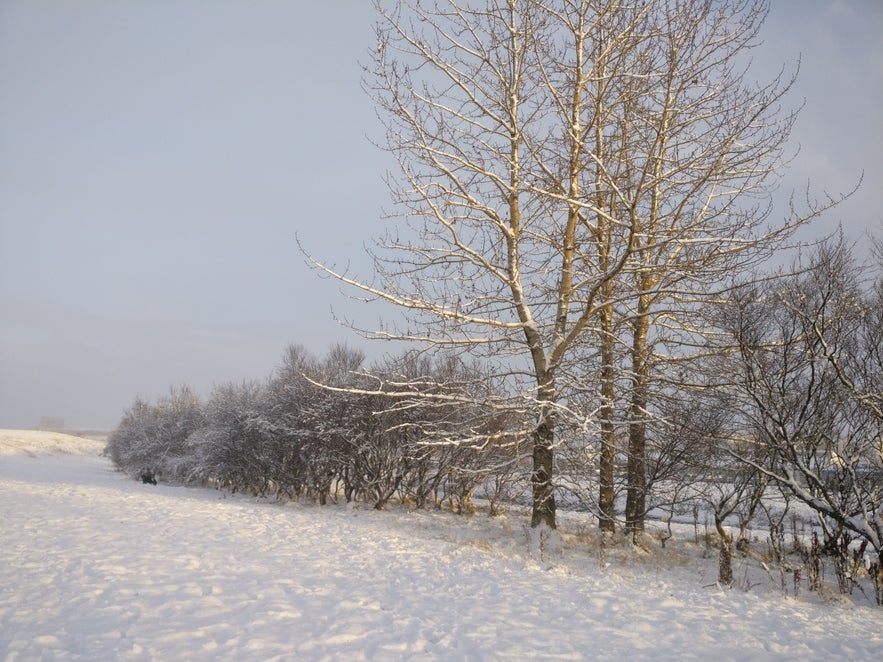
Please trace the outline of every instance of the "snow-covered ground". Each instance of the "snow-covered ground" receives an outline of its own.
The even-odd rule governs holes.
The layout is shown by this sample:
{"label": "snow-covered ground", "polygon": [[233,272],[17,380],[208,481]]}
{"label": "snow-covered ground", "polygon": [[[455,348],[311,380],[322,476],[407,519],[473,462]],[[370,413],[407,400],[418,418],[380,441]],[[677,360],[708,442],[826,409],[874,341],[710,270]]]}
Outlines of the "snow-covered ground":
{"label": "snow-covered ground", "polygon": [[565,516],[563,546],[552,554],[530,551],[521,515],[493,519],[400,509],[386,512],[257,501],[208,489],[144,485],[114,471],[97,442],[50,433],[0,432],[0,660],[498,660],[678,660],[701,659],[877,660],[883,658],[883,611],[862,598],[835,600],[804,593],[796,599],[783,597],[769,579],[746,589],[723,590],[715,585],[716,564],[684,540],[647,555],[621,549],[608,552],[609,567],[601,571],[591,528]]}

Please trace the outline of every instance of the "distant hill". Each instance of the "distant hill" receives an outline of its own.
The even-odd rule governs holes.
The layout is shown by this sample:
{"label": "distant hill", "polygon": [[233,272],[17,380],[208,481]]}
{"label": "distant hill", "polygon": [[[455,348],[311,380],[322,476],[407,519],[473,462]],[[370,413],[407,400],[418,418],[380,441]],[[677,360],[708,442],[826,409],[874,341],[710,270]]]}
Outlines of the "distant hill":
{"label": "distant hill", "polygon": [[0,456],[7,455],[22,455],[39,456],[65,454],[70,455],[99,455],[104,449],[107,432],[103,432],[99,435],[88,435],[84,432],[78,434],[36,430],[0,430]]}

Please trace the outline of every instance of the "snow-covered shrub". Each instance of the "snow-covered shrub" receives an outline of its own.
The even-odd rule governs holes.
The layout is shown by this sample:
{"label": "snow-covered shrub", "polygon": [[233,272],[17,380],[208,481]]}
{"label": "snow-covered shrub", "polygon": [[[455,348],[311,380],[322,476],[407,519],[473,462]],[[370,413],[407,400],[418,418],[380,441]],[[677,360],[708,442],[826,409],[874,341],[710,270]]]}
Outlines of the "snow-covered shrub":
{"label": "snow-covered shrub", "polygon": [[205,420],[203,426],[192,433],[188,440],[188,456],[191,464],[188,480],[210,484],[233,491],[248,491],[257,495],[265,495],[269,489],[272,472],[272,458],[268,449],[268,437],[266,421],[266,394],[263,386],[253,382],[216,386],[204,407]]}
{"label": "snow-covered shrub", "polygon": [[159,400],[153,406],[139,397],[125,413],[116,430],[109,435],[107,451],[113,462],[118,468],[135,476],[147,468],[163,479],[185,480],[193,468],[187,444],[189,436],[204,425],[204,413],[198,397],[186,385],[178,389],[171,389],[168,395]]}

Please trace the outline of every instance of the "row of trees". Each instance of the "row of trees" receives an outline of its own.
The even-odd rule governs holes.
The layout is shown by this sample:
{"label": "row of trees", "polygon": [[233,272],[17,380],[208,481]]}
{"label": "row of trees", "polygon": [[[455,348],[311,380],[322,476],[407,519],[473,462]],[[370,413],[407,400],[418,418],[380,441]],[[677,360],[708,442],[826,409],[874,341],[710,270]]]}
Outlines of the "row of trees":
{"label": "row of trees", "polygon": [[[204,404],[186,385],[153,404],[137,399],[109,439],[108,453],[117,467],[136,476],[146,469],[168,480],[280,498],[313,498],[324,505],[329,498],[369,502],[380,510],[392,496],[411,500],[418,508],[448,502],[457,511],[469,510],[476,488],[495,506],[518,468],[519,446],[516,426],[497,410],[486,407],[491,381],[477,379],[477,369],[449,358],[435,362],[411,353],[366,370],[362,353],[343,346],[333,347],[321,362],[299,346],[290,346],[278,371],[265,383],[226,384],[216,388]],[[406,383],[425,397],[390,397],[387,392],[395,385]]]}
{"label": "row of trees", "polygon": [[[648,383],[641,508],[636,514],[631,499],[633,411],[628,403],[612,412],[614,455],[614,510],[608,511],[597,500],[603,444],[602,422],[571,427],[558,437],[555,488],[558,497],[636,535],[634,521],[652,513],[675,515],[709,513],[725,546],[738,544],[759,512],[770,525],[780,524],[791,501],[798,500],[816,512],[827,541],[856,537],[879,555],[883,531],[883,254],[878,269],[858,265],[842,241],[822,243],[807,262],[789,271],[734,284],[729,299],[697,311],[707,320],[701,353],[682,364],[666,359],[667,372]],[[186,386],[151,404],[137,399],[110,438],[108,451],[117,466],[133,474],[149,468],[164,479],[285,498],[339,499],[369,502],[379,510],[393,497],[424,507],[448,503],[456,511],[469,510],[476,491],[489,500],[492,512],[528,487],[531,463],[532,410],[490,367],[461,361],[449,354],[436,358],[410,352],[366,369],[362,353],[339,345],[319,361],[300,346],[291,346],[275,374],[265,382],[218,386],[204,403]],[[568,416],[592,421],[598,402],[589,397],[566,403]]]}

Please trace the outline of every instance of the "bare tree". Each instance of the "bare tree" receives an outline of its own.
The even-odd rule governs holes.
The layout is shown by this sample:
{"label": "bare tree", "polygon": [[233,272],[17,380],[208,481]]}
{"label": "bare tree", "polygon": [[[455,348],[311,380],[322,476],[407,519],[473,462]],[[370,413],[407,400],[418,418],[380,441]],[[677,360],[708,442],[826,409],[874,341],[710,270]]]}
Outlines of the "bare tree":
{"label": "bare tree", "polygon": [[729,310],[725,326],[739,346],[729,373],[734,375],[731,406],[738,412],[745,430],[750,430],[774,459],[770,465],[761,465],[743,453],[731,450],[735,456],[765,473],[789,495],[816,510],[829,539],[842,530],[867,541],[879,556],[883,545],[883,449],[880,444],[883,425],[875,404],[880,402],[883,373],[874,364],[880,346],[879,285],[863,286],[862,275],[842,241],[822,245],[802,272],[774,285],[745,287]]}
{"label": "bare tree", "polygon": [[532,525],[555,527],[554,452],[559,425],[586,425],[586,416],[567,407],[569,385],[563,376],[577,372],[578,347],[597,339],[599,352],[600,522],[609,531],[614,526],[613,485],[617,315],[626,311],[634,329],[630,509],[635,527],[642,521],[645,399],[651,306],[677,298],[681,281],[704,284],[741,261],[732,259],[791,227],[760,231],[767,207],[747,205],[745,197],[760,192],[777,165],[794,116],[777,105],[791,82],[787,77],[758,88],[737,65],[740,54],[753,45],[767,9],[762,0],[622,3],[611,0],[500,0],[466,5],[458,0],[378,3],[377,46],[365,82],[386,127],[386,146],[400,166],[388,182],[409,234],[392,230],[373,253],[376,279],[370,283],[312,260],[317,267],[372,297],[401,306],[409,315],[408,323],[367,333],[372,337],[414,341],[491,357],[533,414]]}
{"label": "bare tree", "polygon": [[622,176],[616,194],[618,206],[632,217],[636,232],[622,290],[622,306],[616,309],[626,321],[629,361],[624,370],[629,382],[626,525],[631,531],[641,532],[646,505],[647,422],[652,415],[651,388],[668,350],[682,363],[686,347],[672,333],[680,329],[695,334],[695,309],[703,299],[712,296],[729,273],[746,271],[783,245],[797,227],[820,213],[831,201],[772,224],[766,194],[775,180],[796,113],[783,111],[780,104],[795,78],[781,75],[758,85],[749,74],[743,55],[755,45],[768,9],[765,2],[698,2],[648,4],[645,24],[652,27],[652,37],[641,51],[643,69],[631,71],[646,78],[635,84],[630,77],[619,121],[622,133],[631,136],[621,147]]}

